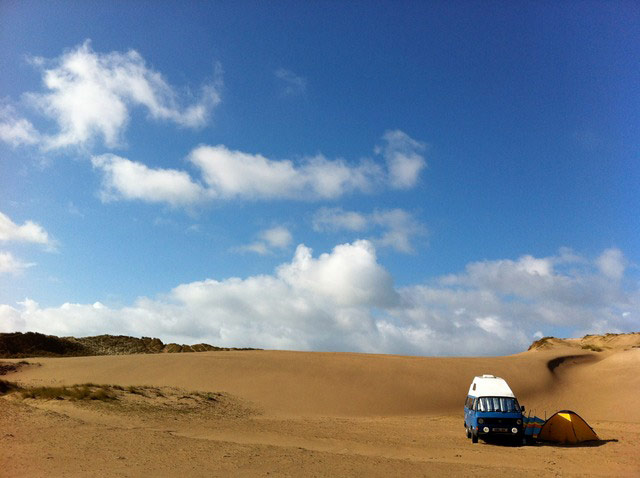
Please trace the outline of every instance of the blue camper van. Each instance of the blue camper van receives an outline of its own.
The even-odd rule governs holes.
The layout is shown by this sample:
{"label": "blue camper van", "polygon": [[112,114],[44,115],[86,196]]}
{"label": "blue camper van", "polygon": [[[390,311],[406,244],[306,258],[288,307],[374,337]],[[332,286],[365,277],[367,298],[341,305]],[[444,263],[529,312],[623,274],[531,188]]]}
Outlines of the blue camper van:
{"label": "blue camper van", "polygon": [[471,438],[473,443],[477,443],[479,438],[484,438],[499,436],[509,436],[524,442],[524,433],[523,418],[524,406],[520,406],[515,396],[505,380],[493,375],[483,375],[474,377],[468,393],[464,408],[464,425],[466,430],[467,438]]}

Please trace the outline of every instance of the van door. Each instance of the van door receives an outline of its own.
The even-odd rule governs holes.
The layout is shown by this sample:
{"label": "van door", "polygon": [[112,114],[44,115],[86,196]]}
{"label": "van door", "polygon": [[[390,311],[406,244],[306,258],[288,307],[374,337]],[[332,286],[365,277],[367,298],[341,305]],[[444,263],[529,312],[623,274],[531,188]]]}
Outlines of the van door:
{"label": "van door", "polygon": [[464,406],[465,414],[465,425],[467,428],[477,426],[476,422],[476,418],[475,405],[476,400],[474,397],[468,396]]}

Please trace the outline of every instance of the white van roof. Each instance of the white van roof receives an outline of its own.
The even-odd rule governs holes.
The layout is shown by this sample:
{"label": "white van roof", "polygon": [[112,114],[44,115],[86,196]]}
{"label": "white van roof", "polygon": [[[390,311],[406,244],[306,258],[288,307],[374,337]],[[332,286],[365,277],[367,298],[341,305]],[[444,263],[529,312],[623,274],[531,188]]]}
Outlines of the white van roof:
{"label": "white van roof", "polygon": [[468,393],[468,395],[475,397],[487,396],[498,397],[510,397],[515,398],[515,396],[505,380],[499,377],[492,375],[483,375],[474,377]]}

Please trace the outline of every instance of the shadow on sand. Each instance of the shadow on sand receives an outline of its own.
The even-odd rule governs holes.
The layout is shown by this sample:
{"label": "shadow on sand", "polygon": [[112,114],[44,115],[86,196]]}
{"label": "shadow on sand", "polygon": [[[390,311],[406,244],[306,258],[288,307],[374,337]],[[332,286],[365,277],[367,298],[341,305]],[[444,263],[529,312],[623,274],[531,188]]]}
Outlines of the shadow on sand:
{"label": "shadow on sand", "polygon": [[550,447],[571,448],[599,447],[612,442],[618,442],[618,439],[607,439],[605,440],[595,440],[571,444],[547,442],[542,441],[533,443],[530,445],[535,446],[546,446]]}
{"label": "shadow on sand", "polygon": [[525,444],[520,440],[515,440],[510,437],[489,437],[480,441],[486,445],[508,447],[549,447],[572,448],[599,447],[612,442],[617,442],[619,441],[616,439],[596,440],[572,444],[557,443],[533,440],[527,440]]}

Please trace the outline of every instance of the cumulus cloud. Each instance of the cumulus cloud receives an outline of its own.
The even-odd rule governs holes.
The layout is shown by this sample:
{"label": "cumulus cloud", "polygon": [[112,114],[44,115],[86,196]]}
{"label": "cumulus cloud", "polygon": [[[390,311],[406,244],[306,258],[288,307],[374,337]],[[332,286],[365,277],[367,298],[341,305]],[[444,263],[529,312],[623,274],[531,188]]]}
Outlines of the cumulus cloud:
{"label": "cumulus cloud", "polygon": [[45,150],[84,145],[97,138],[102,140],[107,147],[115,147],[122,143],[122,135],[129,121],[131,108],[138,106],[144,107],[152,119],[172,122],[184,127],[200,127],[207,122],[212,110],[220,101],[219,89],[220,75],[216,72],[216,78],[202,87],[195,100],[185,101],[160,73],[147,66],[146,62],[137,51],[101,53],[93,51],[88,40],[81,45],[66,52],[54,59],[34,58],[31,62],[41,70],[45,92],[31,92],[24,97],[45,116],[57,123],[58,132],[52,135],[39,135],[27,120],[14,121],[10,129],[0,127],[0,133],[5,141],[30,144],[40,142]]}
{"label": "cumulus cloud", "polygon": [[426,167],[426,162],[424,158],[423,153],[427,146],[424,143],[414,140],[405,133],[399,130],[386,131],[383,137],[384,144],[376,148],[376,152],[384,157],[387,164],[389,176],[389,182],[391,186],[396,189],[408,189],[414,187],[418,180],[420,172]]}
{"label": "cumulus cloud", "polygon": [[[349,341],[341,338],[344,334],[365,335],[375,329],[375,320],[366,313],[371,304],[383,307],[396,305],[398,297],[387,271],[378,264],[373,245],[363,242],[338,246],[331,252],[314,258],[310,249],[299,245],[292,261],[282,265],[271,275],[215,280],[211,279],[180,285],[161,299],[140,298],[132,306],[114,309],[98,304],[67,304],[54,308],[43,308],[30,299],[14,307],[8,306],[0,307],[0,328],[7,330],[34,330],[63,335],[75,334],[120,333],[161,336],[166,338],[192,340],[195,335],[213,343],[251,344],[270,348],[307,349],[347,348]],[[337,346],[336,339],[344,344]]]}
{"label": "cumulus cloud", "polygon": [[368,226],[370,221],[365,214],[353,211],[346,211],[341,208],[327,208],[325,207],[318,210],[315,214],[313,220],[313,229],[320,232],[331,231],[339,231],[344,230],[354,232],[364,231]]}
{"label": "cumulus cloud", "polygon": [[280,68],[273,73],[281,83],[282,87],[282,94],[285,96],[296,96],[305,93],[307,83],[306,79],[296,74],[290,70],[282,68]]}
{"label": "cumulus cloud", "polygon": [[612,248],[604,251],[597,260],[597,264],[602,274],[614,280],[619,280],[623,277],[626,266],[626,261],[622,253],[619,249]]}
{"label": "cumulus cloud", "polygon": [[331,254],[325,253],[314,259],[309,248],[302,246],[298,246],[292,263],[280,266],[277,271],[278,277],[298,291],[300,295],[308,295],[310,299],[323,301],[327,300],[341,307],[372,306],[386,307],[395,305],[397,298],[390,274],[377,262],[375,249],[370,242],[362,240],[353,243],[336,246]]}
{"label": "cumulus cloud", "polygon": [[[20,260],[15,258],[10,252],[6,252],[0,251],[0,274],[17,274],[21,272],[25,269],[31,267],[35,265],[35,263],[26,263]],[[2,317],[1,312],[0,308],[0,317]]]}
{"label": "cumulus cloud", "polygon": [[[631,315],[623,315],[624,310],[638,310],[638,288],[632,286],[630,290],[621,286],[620,281],[612,281],[610,276],[601,270],[601,257],[591,261],[579,256],[567,264],[566,256],[562,255],[537,259],[527,255],[515,260],[482,261],[467,265],[464,273],[444,277],[439,280],[440,287],[432,289],[461,297],[471,292],[479,294],[488,311],[502,310],[501,316],[519,316],[534,323],[584,327],[585,331],[598,322],[606,321],[610,333],[629,328]],[[460,305],[466,307],[465,300]],[[640,320],[635,312],[635,320]],[[623,255],[619,249],[616,254]]]}
{"label": "cumulus cloud", "polygon": [[[376,187],[383,186],[397,187],[397,168],[390,162],[387,170],[371,159],[363,159],[354,165],[340,158],[332,160],[320,155],[309,157],[296,161],[286,159],[274,160],[261,155],[232,150],[223,145],[211,146],[203,145],[196,148],[189,154],[188,161],[200,171],[201,179],[198,183],[187,172],[174,169],[157,170],[149,168],[144,164],[114,155],[97,156],[93,158],[93,165],[103,172],[103,197],[109,199],[137,199],[152,202],[167,202],[173,206],[192,204],[207,199],[231,199],[274,200],[278,199],[309,200],[336,199],[352,192],[372,192]],[[402,136],[404,142],[419,144],[397,130],[393,136]],[[173,178],[177,182],[175,189],[170,190],[166,180]],[[399,246],[402,238],[386,238],[391,242],[396,242]],[[414,169],[413,184],[417,179],[418,169]],[[385,157],[394,155],[390,152],[385,152]],[[391,221],[391,217],[381,221]]]}
{"label": "cumulus cloud", "polygon": [[506,340],[512,332],[512,328],[510,323],[501,320],[497,317],[491,316],[486,317],[479,317],[475,318],[475,323],[483,330],[488,333],[496,336],[503,340]]}
{"label": "cumulus cloud", "polygon": [[426,228],[408,212],[401,209],[377,210],[370,214],[366,214],[353,211],[346,211],[341,208],[321,208],[315,214],[313,220],[313,229],[320,232],[328,232],[347,231],[361,233],[379,230],[379,235],[368,237],[377,247],[390,247],[399,252],[410,253],[414,251],[413,242],[414,238],[426,235]]}
{"label": "cumulus cloud", "polygon": [[[0,328],[4,330],[31,330],[62,335],[88,335],[104,333],[159,336],[164,339],[191,342],[206,342],[229,346],[253,346],[266,348],[448,355],[483,355],[520,352],[531,342],[559,325],[578,334],[599,331],[619,332],[637,330],[640,319],[640,291],[636,282],[623,288],[620,281],[612,281],[598,268],[597,260],[580,257],[580,267],[566,267],[560,255],[546,258],[525,257],[515,260],[486,261],[471,264],[461,273],[413,286],[395,287],[388,271],[378,262],[374,245],[365,240],[337,246],[330,252],[314,257],[310,249],[302,245],[298,247],[292,260],[277,267],[273,274],[217,280],[211,279],[183,284],[156,299],[141,297],[128,307],[110,308],[98,302],[91,304],[64,304],[59,307],[42,307],[30,299],[14,306],[0,306]],[[535,260],[543,261],[542,274],[538,265],[531,267]],[[509,285],[507,279],[522,283]]]}
{"label": "cumulus cloud", "polygon": [[261,231],[258,235],[259,240],[247,245],[238,247],[236,250],[253,252],[263,255],[269,254],[278,249],[282,250],[287,248],[291,245],[293,238],[290,231],[285,226],[277,226],[272,228]]}
{"label": "cumulus cloud", "polygon": [[28,220],[23,224],[19,225],[13,222],[8,216],[1,212],[0,213],[0,241],[30,242],[40,244],[47,246],[53,246],[53,242],[44,228],[35,222]]}
{"label": "cumulus cloud", "polygon": [[282,226],[276,226],[278,227],[271,228],[261,232],[260,237],[272,247],[281,248],[286,248],[291,244],[292,240],[292,236],[289,230]]}
{"label": "cumulus cloud", "polygon": [[260,155],[231,150],[221,144],[217,146],[200,146],[191,152],[188,159],[202,171],[203,178],[212,192],[219,198],[279,199],[332,199],[354,191],[368,191],[377,180],[380,174],[379,166],[369,161],[364,161],[354,167],[343,160],[330,160],[321,155],[304,159],[297,163],[290,160],[272,160]]}
{"label": "cumulus cloud", "polygon": [[408,212],[401,209],[375,211],[371,216],[372,222],[383,229],[381,236],[371,240],[378,246],[391,247],[400,252],[409,253],[415,251],[412,244],[413,238],[426,235],[426,228],[420,223]]}
{"label": "cumulus cloud", "polygon": [[29,145],[37,143],[40,139],[39,134],[30,121],[23,118],[18,117],[15,111],[11,106],[0,106],[0,140],[5,142],[15,147],[22,145]]}
{"label": "cumulus cloud", "polygon": [[171,169],[152,169],[141,163],[132,161],[112,154],[106,154],[92,157],[93,167],[103,172],[101,196],[103,201],[108,201],[122,199],[132,200],[136,199],[148,202],[167,203],[173,206],[182,206],[200,202],[208,196],[207,190],[192,180],[187,172]]}

